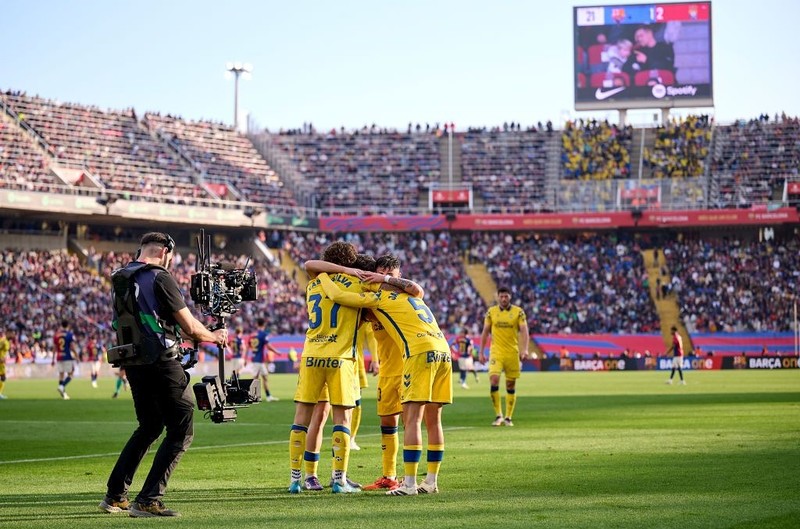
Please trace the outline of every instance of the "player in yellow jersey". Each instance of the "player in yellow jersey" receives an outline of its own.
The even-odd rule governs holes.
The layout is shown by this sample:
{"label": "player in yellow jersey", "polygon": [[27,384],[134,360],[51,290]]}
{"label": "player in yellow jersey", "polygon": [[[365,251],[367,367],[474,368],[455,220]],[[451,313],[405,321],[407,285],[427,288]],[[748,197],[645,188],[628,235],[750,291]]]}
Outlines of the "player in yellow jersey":
{"label": "player in yellow jersey", "polygon": [[10,343],[5,331],[0,330],[0,399],[6,399],[7,397],[3,394],[6,378],[6,359],[10,349]]}
{"label": "player in yellow jersey", "polygon": [[[377,358],[373,357],[373,364],[377,366],[378,382],[377,405],[377,413],[380,418],[382,460],[382,476],[371,484],[365,486],[363,490],[395,490],[400,484],[397,480],[397,467],[396,463],[399,445],[398,436],[399,419],[402,412],[401,396],[403,367],[403,353],[380,322],[372,316],[372,326],[377,344]],[[376,262],[376,273],[401,278],[399,258],[388,254],[378,258]],[[417,297],[424,297],[421,289]]]}
{"label": "player in yellow jersey", "polygon": [[[306,439],[306,448],[303,456],[304,460],[305,473],[304,486],[306,490],[317,491],[324,490],[317,475],[318,471],[322,441],[322,430],[330,412],[329,395],[326,387],[319,397],[319,401],[315,407],[308,428]],[[364,271],[375,271],[376,266],[375,259],[368,255],[358,254],[352,267],[346,267],[330,262],[315,260],[311,260],[304,263],[304,267],[309,274],[315,277],[319,273],[324,272],[349,274],[353,276],[362,275]],[[356,406],[353,410],[351,420],[351,450],[354,437],[358,427],[356,422],[361,420],[357,415],[361,410],[360,405],[361,390],[366,387],[366,375],[363,363],[363,348],[365,344],[361,337],[365,334],[373,334],[366,329],[373,324],[363,319],[358,331],[359,335],[357,373],[359,398]],[[410,281],[407,290],[409,294],[421,296],[423,292],[420,286]],[[367,337],[368,347],[372,352],[377,349],[373,335],[371,339]],[[360,488],[360,484],[354,482],[347,478],[347,482],[351,487]]]}
{"label": "player in yellow jersey", "polygon": [[[321,286],[321,282],[318,278],[309,282],[306,292],[308,324],[295,395],[296,411],[290,435],[290,493],[302,492],[301,471],[308,430],[314,409],[324,388],[328,389],[334,424],[332,445],[333,453],[332,492],[337,493],[352,493],[361,490],[348,484],[346,475],[350,452],[350,428],[351,412],[359,396],[356,390],[356,354],[357,332],[362,310],[339,305],[325,296]],[[356,250],[351,244],[339,241],[327,246],[323,256],[323,260],[344,266],[351,266],[356,260]],[[359,278],[348,274],[335,274],[332,279],[343,288],[355,294],[363,292]]]}
{"label": "player in yellow jersey", "polygon": [[[420,298],[415,298],[400,290],[407,284],[408,280],[387,275],[382,278],[376,273],[369,279],[387,282],[378,293],[353,293],[341,288],[326,274],[320,274],[319,279],[324,292],[331,300],[344,306],[371,308],[374,315],[403,352],[402,402],[404,426],[404,458],[405,475],[403,483],[397,488],[387,491],[387,495],[400,496],[438,492],[438,476],[444,452],[444,437],[441,420],[442,407],[452,402],[452,368],[449,347],[446,340],[430,310]],[[422,452],[422,438],[421,425],[423,418],[428,432],[428,472],[424,481],[418,486],[416,476]]]}
{"label": "player in yellow jersey", "polygon": [[[498,304],[488,309],[484,322],[479,351],[479,359],[482,363],[486,361],[485,346],[490,333],[492,340],[489,357],[490,394],[496,417],[492,425],[497,426],[504,425],[513,426],[512,418],[516,400],[515,390],[516,382],[521,373],[521,361],[527,357],[529,334],[525,312],[521,307],[511,304],[511,294],[508,288],[502,287],[497,290]],[[503,417],[499,391],[499,382],[501,373],[505,373],[506,381],[506,409],[505,418]]]}

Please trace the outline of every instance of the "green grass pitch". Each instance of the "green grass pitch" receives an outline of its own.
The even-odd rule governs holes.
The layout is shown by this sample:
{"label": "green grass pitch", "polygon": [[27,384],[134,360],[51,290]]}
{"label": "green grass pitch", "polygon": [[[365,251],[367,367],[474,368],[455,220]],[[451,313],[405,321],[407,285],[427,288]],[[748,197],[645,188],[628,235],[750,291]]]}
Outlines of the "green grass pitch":
{"label": "green grass pitch", "polygon": [[[76,379],[68,388],[72,400],[59,400],[55,380],[9,380],[6,387],[7,400],[0,401],[0,527],[29,529],[155,527],[235,529],[256,528],[339,528],[396,527],[449,528],[569,527],[582,528],[739,528],[800,527],[800,370],[784,371],[715,371],[687,373],[688,386],[666,385],[664,372],[524,373],[518,384],[518,402],[513,427],[493,427],[486,375],[466,391],[455,382],[454,404],[445,408],[446,448],[438,495],[394,498],[376,492],[336,497],[327,491],[291,496],[285,492],[288,481],[288,433],[293,414],[292,394],[297,377],[283,374],[271,377],[272,392],[282,400],[241,410],[237,423],[212,424],[197,413],[195,441],[172,476],[165,501],[184,515],[175,519],[137,519],[97,512],[114,459],[135,426],[130,394],[111,400],[114,380],[101,378],[99,389],[92,389],[87,378]],[[375,379],[364,397],[364,417],[357,439],[363,450],[352,454],[349,476],[366,484],[380,475],[380,439],[375,407]],[[131,491],[135,494],[152,459],[152,453],[145,460]],[[330,472],[330,460],[324,456],[319,468],[322,478]],[[330,445],[327,437],[322,452],[326,455]]]}

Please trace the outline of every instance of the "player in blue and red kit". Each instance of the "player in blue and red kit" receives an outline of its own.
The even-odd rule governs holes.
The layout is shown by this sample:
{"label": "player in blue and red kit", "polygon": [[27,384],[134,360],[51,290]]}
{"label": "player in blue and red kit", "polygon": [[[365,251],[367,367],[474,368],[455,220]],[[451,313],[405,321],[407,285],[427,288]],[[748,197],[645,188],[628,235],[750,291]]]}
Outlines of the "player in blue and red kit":
{"label": "player in blue and red kit", "polygon": [[98,338],[93,338],[88,341],[87,346],[88,360],[91,365],[91,384],[94,389],[98,387],[97,381],[100,369],[101,363],[104,359],[105,352],[105,348],[102,342]]}
{"label": "player in blue and red kit", "polygon": [[252,361],[256,368],[255,376],[261,379],[263,391],[267,402],[280,400],[271,395],[268,385],[268,365],[272,360],[272,355],[279,353],[274,347],[269,344],[269,333],[266,327],[266,320],[263,318],[258,318],[257,323],[259,330],[250,340],[251,348],[253,356]]}
{"label": "player in blue and red kit", "polygon": [[76,351],[73,351],[74,336],[71,330],[69,330],[69,324],[67,320],[62,320],[61,324],[61,328],[53,337],[54,352],[52,365],[57,367],[59,379],[58,392],[65,401],[70,398],[66,392],[66,386],[71,381],[74,370],[74,363],[76,356]]}

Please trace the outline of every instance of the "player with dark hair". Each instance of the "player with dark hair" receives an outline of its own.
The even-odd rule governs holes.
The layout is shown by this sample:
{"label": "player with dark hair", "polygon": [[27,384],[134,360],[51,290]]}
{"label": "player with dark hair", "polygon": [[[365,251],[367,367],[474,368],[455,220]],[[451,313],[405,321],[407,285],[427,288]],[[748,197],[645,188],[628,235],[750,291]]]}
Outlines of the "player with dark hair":
{"label": "player with dark hair", "polygon": [[77,352],[73,350],[74,339],[74,335],[70,329],[68,320],[62,320],[60,330],[54,334],[53,339],[54,351],[52,365],[57,367],[59,381],[57,389],[62,399],[69,400],[70,398],[66,391],[66,387],[70,382],[74,373],[74,363],[77,356]]}
{"label": "player with dark hair", "polygon": [[269,402],[280,400],[278,398],[271,395],[268,384],[268,379],[269,371],[268,366],[272,361],[271,356],[279,353],[269,342],[269,332],[266,327],[266,319],[262,317],[257,319],[258,332],[250,338],[250,342],[252,353],[252,362],[256,367],[255,377],[260,378],[266,401]]}
{"label": "player with dark hair", "polygon": [[[492,424],[494,426],[513,426],[512,418],[516,400],[515,389],[517,380],[521,374],[521,361],[527,357],[529,334],[525,312],[521,307],[511,304],[511,291],[505,287],[500,287],[497,291],[498,304],[488,308],[485,318],[479,350],[479,358],[482,363],[486,361],[485,346],[490,333],[492,337],[489,360],[490,395],[496,417]],[[506,382],[506,405],[505,418],[503,417],[499,390],[500,376],[505,372]]]}
{"label": "player with dark hair", "polygon": [[471,340],[468,335],[468,331],[466,327],[462,327],[460,334],[453,339],[450,344],[454,353],[458,361],[460,376],[460,384],[463,389],[469,389],[467,382],[467,372],[472,371],[476,383],[480,380],[474,364],[474,360],[472,355],[474,347]]}
{"label": "player with dark hair", "polygon": [[685,385],[686,383],[683,376],[682,367],[684,356],[684,348],[682,338],[676,326],[672,326],[670,330],[672,335],[672,346],[664,353],[668,356],[672,352],[672,367],[670,377],[666,382],[666,384],[671,384],[677,369],[680,380],[680,384]]}
{"label": "player with dark hair", "polygon": [[[324,296],[319,279],[314,279],[307,285],[306,296],[308,315],[308,326],[294,399],[296,408],[290,435],[290,477],[289,492],[295,495],[303,491],[302,468],[309,429],[314,411],[324,390],[328,391],[333,417],[332,451],[333,455],[332,484],[332,493],[355,493],[361,490],[347,482],[347,474],[350,452],[350,431],[351,411],[359,397],[356,378],[356,354],[357,330],[360,323],[360,311],[341,306]],[[322,260],[349,267],[356,263],[357,253],[354,246],[341,240],[328,245],[323,254]],[[335,274],[336,281],[356,294],[362,292],[359,278],[348,274]]]}
{"label": "player with dark hair", "polygon": [[[404,431],[404,446],[403,453],[405,476],[402,484],[398,487],[387,491],[388,495],[403,496],[438,492],[438,476],[444,452],[444,435],[441,420],[442,407],[452,402],[452,369],[449,347],[431,311],[421,299],[412,297],[402,290],[410,281],[388,275],[373,274],[368,278],[386,283],[378,293],[357,294],[340,289],[335,279],[321,273],[318,278],[326,295],[335,302],[345,306],[373,309],[373,314],[381,323],[398,346],[404,350],[403,379],[408,382],[403,384],[401,401],[403,409]],[[422,452],[422,439],[421,424],[424,419],[428,435],[428,446],[427,455],[428,471],[424,481],[417,486],[417,473]]]}

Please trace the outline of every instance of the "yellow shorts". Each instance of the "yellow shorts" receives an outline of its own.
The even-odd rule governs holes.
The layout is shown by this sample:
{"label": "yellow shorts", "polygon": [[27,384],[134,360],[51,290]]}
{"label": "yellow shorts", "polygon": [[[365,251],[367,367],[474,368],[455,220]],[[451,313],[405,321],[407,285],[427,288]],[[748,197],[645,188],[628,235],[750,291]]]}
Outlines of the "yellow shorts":
{"label": "yellow shorts", "polygon": [[359,395],[357,390],[356,370],[353,359],[349,359],[318,357],[304,357],[301,362],[296,390],[293,401],[310,404],[315,404],[320,401],[326,386],[329,393],[329,402],[335,406],[354,407]]}
{"label": "yellow shorts", "polygon": [[515,354],[516,355],[506,355],[498,356],[490,355],[488,372],[490,376],[493,375],[499,375],[504,372],[507,379],[516,379],[520,377],[521,373],[521,365],[519,356]]}
{"label": "yellow shorts", "polygon": [[[322,389],[318,398],[318,402],[330,402],[330,397],[327,385],[327,383]],[[355,395],[357,395],[356,400],[361,399],[361,388],[364,387],[357,383],[354,388]],[[358,367],[358,363],[354,361],[354,366],[359,374],[361,371]],[[353,377],[354,382],[359,382],[359,377]]]}
{"label": "yellow shorts", "polygon": [[450,353],[433,351],[412,356],[405,359],[403,363],[403,372],[401,394],[401,402],[430,402],[447,404],[452,402],[452,366]]}
{"label": "yellow shorts", "polygon": [[386,377],[379,375],[377,395],[377,416],[389,416],[401,413],[402,409],[401,399],[402,375]]}

